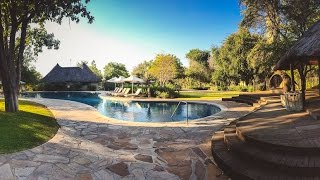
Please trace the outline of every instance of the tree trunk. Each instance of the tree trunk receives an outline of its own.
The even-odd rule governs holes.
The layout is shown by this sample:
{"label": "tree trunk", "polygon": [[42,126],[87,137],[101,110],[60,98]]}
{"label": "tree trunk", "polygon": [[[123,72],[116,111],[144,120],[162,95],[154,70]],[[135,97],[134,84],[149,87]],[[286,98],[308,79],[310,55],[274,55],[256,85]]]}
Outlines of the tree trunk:
{"label": "tree trunk", "polygon": [[[17,88],[14,87],[10,88],[10,86],[7,85],[3,86],[3,87],[5,99],[5,111],[8,112],[17,112],[19,110],[18,107],[18,101]],[[10,84],[13,85],[13,83]]]}
{"label": "tree trunk", "polygon": [[301,78],[301,85],[302,97],[303,107],[305,107],[305,99],[306,85],[306,77],[304,76],[302,77]]}
{"label": "tree trunk", "polygon": [[[18,99],[17,92],[16,79],[16,75],[14,63],[14,57],[15,39],[15,35],[17,28],[17,26],[13,24],[11,28],[10,37],[10,44],[9,51],[8,53],[5,49],[5,44],[3,34],[4,32],[2,24],[0,22],[0,71],[2,79],[2,82],[5,100],[5,111],[8,112],[14,112],[18,111]],[[0,13],[1,15],[1,10]]]}
{"label": "tree trunk", "polygon": [[301,84],[301,91],[302,95],[303,109],[305,106],[305,99],[306,83],[306,65],[302,63],[299,66],[298,71],[300,76]]}
{"label": "tree trunk", "polygon": [[26,21],[23,21],[21,29],[21,35],[20,39],[19,50],[17,59],[16,64],[16,74],[17,72],[16,81],[16,88],[18,95],[19,93],[21,77],[21,72],[23,61],[23,55],[25,48],[26,38],[27,28],[28,20],[24,20]]}
{"label": "tree trunk", "polygon": [[294,66],[292,62],[290,65],[291,79],[292,92],[293,91],[295,91],[295,86],[294,73],[294,68],[293,70]]}

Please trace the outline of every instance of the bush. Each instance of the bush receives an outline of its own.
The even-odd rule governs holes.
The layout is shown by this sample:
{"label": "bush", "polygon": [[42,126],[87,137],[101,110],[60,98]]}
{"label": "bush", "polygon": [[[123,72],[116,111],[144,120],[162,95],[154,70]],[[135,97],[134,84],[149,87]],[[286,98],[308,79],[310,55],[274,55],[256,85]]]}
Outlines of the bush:
{"label": "bush", "polygon": [[150,87],[151,98],[152,97],[163,98],[173,98],[178,97],[179,93],[175,91],[175,89],[170,88],[172,87],[163,87],[154,86]]}
{"label": "bush", "polygon": [[246,87],[240,87],[240,91],[243,92],[248,92],[248,88]]}
{"label": "bush", "polygon": [[164,92],[156,91],[157,96],[155,97],[162,98],[169,98],[170,96],[171,95],[167,92]]}
{"label": "bush", "polygon": [[188,78],[178,79],[176,80],[176,84],[182,88],[187,89],[205,90],[208,90],[209,89],[211,85],[210,84],[206,82],[202,82],[196,79],[191,77],[186,77]]}

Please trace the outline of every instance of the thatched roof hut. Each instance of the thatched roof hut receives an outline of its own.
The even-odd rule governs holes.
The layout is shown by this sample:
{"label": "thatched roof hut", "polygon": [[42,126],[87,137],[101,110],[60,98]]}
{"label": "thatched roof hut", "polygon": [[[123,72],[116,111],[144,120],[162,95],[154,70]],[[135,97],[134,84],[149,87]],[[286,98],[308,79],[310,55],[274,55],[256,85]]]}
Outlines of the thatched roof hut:
{"label": "thatched roof hut", "polygon": [[290,69],[290,64],[292,64],[294,69],[297,68],[297,64],[303,62],[306,64],[316,65],[319,63],[320,57],[320,19],[319,21],[309,28],[302,36],[287,52],[280,60],[276,65],[274,69],[277,70],[286,70]]}
{"label": "thatched roof hut", "polygon": [[86,64],[83,64],[83,67],[61,67],[58,63],[42,80],[42,82],[49,83],[94,83],[101,82],[101,79],[92,72]]}

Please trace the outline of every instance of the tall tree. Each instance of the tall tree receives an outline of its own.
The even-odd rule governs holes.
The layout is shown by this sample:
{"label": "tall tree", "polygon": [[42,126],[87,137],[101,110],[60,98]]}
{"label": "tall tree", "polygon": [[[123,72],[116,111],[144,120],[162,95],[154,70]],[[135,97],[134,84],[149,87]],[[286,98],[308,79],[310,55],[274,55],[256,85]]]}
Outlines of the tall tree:
{"label": "tall tree", "polygon": [[259,37],[250,33],[248,29],[240,28],[237,32],[230,35],[224,42],[219,50],[214,49],[213,56],[213,60],[215,70],[213,74],[213,81],[217,82],[221,81],[226,86],[232,82],[238,84],[241,80],[249,84],[253,78],[253,71],[251,67],[250,69],[248,55],[259,39]]}
{"label": "tall tree", "polygon": [[187,70],[187,74],[192,77],[196,79],[201,82],[206,82],[210,81],[209,64],[210,51],[205,51],[197,49],[191,49],[186,55],[186,57],[189,61],[189,66]]}
{"label": "tall tree", "polygon": [[242,26],[245,26],[259,31],[267,36],[269,42],[275,42],[281,40],[290,41],[298,39],[306,30],[320,18],[320,0],[253,0],[240,0],[240,4],[242,5],[243,9],[242,13],[244,18],[241,23]]}
{"label": "tall tree", "polygon": [[56,22],[61,24],[63,18],[66,17],[73,21],[79,22],[80,16],[87,18],[91,23],[94,19],[87,10],[86,5],[90,0],[81,1],[83,0],[61,0],[57,1],[37,0],[1,0],[0,3],[0,71],[3,83],[3,87],[5,99],[5,110],[8,112],[14,112],[18,111],[18,94],[19,84],[21,77],[21,70],[23,62],[23,56],[26,44],[26,41],[28,33],[28,29],[31,29],[30,24],[38,24],[39,28],[34,29],[35,33],[33,34],[35,39],[32,44],[37,48],[41,50],[41,46],[46,45],[53,46],[52,42],[53,34],[47,34],[44,28],[44,24],[47,20]]}
{"label": "tall tree", "polygon": [[151,74],[150,76],[149,70],[152,64],[152,60],[148,61],[145,61],[141,63],[134,67],[132,71],[132,75],[134,75],[145,80],[146,81],[150,80],[151,78]]}
{"label": "tall tree", "polygon": [[[308,28],[320,19],[320,0],[240,0],[240,2],[243,7],[243,13],[244,17],[241,24],[247,27],[260,30],[263,29],[262,33],[267,39],[268,46],[273,48],[256,48],[256,53],[261,55],[266,54],[272,54],[269,57],[281,57],[297,39],[301,37]],[[304,97],[306,86],[307,65],[305,64],[298,65],[298,69],[301,79],[301,89]],[[269,35],[272,30],[272,39]],[[275,60],[276,62],[279,58]]]}
{"label": "tall tree", "polygon": [[180,61],[175,55],[169,54],[158,54],[155,58],[149,70],[149,73],[159,81],[160,85],[160,86],[164,86],[171,80],[172,80],[177,77],[182,73],[183,68]]}
{"label": "tall tree", "polygon": [[107,64],[104,68],[104,78],[107,80],[111,78],[116,77],[122,76],[127,77],[129,76],[129,74],[126,68],[125,64],[113,62],[111,62]]}

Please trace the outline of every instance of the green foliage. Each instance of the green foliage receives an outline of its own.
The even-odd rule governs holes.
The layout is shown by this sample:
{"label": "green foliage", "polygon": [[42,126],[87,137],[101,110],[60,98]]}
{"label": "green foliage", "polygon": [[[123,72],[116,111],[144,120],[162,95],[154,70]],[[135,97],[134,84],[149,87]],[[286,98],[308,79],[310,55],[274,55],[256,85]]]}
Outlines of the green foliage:
{"label": "green foliage", "polygon": [[53,114],[49,110],[43,106],[38,104],[26,101],[20,101],[20,112],[12,113],[4,113],[4,101],[0,99],[0,154],[5,153],[11,153],[24,150],[26,149],[30,149],[46,142],[52,138],[56,133],[59,128],[59,126],[54,118]]}
{"label": "green foliage", "polygon": [[133,68],[132,75],[134,75],[138,77],[143,79],[143,80],[147,81],[151,80],[152,77],[151,76],[149,72],[149,70],[152,64],[152,60],[148,61],[145,61],[139,64]]}
{"label": "green foliage", "polygon": [[129,74],[125,66],[125,64],[113,62],[111,62],[107,64],[104,68],[104,77],[106,80],[110,79],[114,77],[120,77],[118,76],[128,77],[129,75]]}
{"label": "green foliage", "polygon": [[214,68],[214,72],[212,76],[212,81],[216,83],[216,85],[224,87],[229,85],[232,83],[237,84],[241,81],[245,81],[247,85],[252,82],[253,76],[253,70],[250,66],[250,61],[248,55],[259,39],[259,36],[252,34],[246,29],[240,28],[237,32],[230,35],[224,42],[219,50],[213,48],[212,57],[212,61]]}
{"label": "green foliage", "polygon": [[273,43],[278,41],[284,40],[290,43],[290,41],[298,39],[304,32],[320,18],[320,0],[294,0],[296,1],[288,0],[239,0],[243,8],[243,19],[241,25],[246,27],[253,28],[260,32],[265,34],[269,42]]}
{"label": "green foliage", "polygon": [[209,89],[211,85],[209,83],[205,83],[200,81],[197,79],[190,77],[184,77],[186,78],[182,78],[178,79],[175,81],[178,86],[184,89],[192,89],[205,90]]}
{"label": "green foliage", "polygon": [[186,58],[189,59],[189,67],[187,70],[187,76],[191,77],[195,79],[201,83],[202,82],[209,82],[210,80],[209,65],[208,61],[210,56],[210,52],[208,51],[204,51],[197,49],[192,49],[186,54]]}
{"label": "green foliage", "polygon": [[24,59],[21,72],[21,80],[25,82],[30,88],[31,89],[39,82],[42,77],[40,73],[37,71],[35,66],[34,65],[36,59],[33,52],[31,47],[29,46],[28,46],[25,51],[24,54]]}
{"label": "green foliage", "polygon": [[28,37],[31,41],[30,40],[30,45],[32,45],[33,49],[34,55],[39,56],[37,55],[43,51],[42,49],[44,46],[48,48],[49,49],[55,49],[55,50],[59,49],[60,41],[56,39],[54,39],[54,34],[52,33],[48,33],[46,29],[45,29],[43,25],[39,26],[41,27],[37,27],[32,29],[29,28],[28,35],[30,37]]}
{"label": "green foliage", "polygon": [[173,98],[178,97],[179,93],[173,88],[169,86],[160,87],[158,86],[154,86],[150,87],[151,98],[152,97],[163,98]]}
{"label": "green foliage", "polygon": [[190,50],[186,55],[186,58],[190,60],[188,61],[196,61],[200,63],[204,63],[205,66],[208,66],[208,60],[210,56],[210,52],[208,51],[203,51],[199,49],[194,49]]}
{"label": "green foliage", "polygon": [[164,86],[170,81],[180,76],[182,76],[183,72],[183,68],[181,63],[179,59],[174,55],[170,54],[158,54],[155,58],[155,59],[152,63],[149,69],[149,72],[151,76],[157,79],[157,80],[160,84],[160,86]]}

